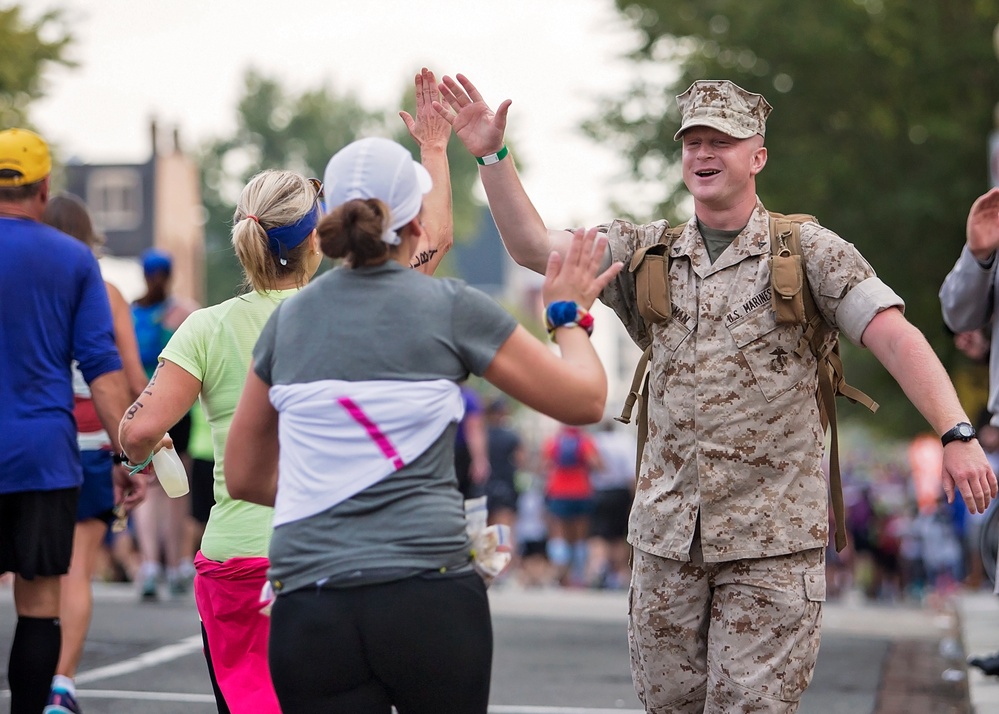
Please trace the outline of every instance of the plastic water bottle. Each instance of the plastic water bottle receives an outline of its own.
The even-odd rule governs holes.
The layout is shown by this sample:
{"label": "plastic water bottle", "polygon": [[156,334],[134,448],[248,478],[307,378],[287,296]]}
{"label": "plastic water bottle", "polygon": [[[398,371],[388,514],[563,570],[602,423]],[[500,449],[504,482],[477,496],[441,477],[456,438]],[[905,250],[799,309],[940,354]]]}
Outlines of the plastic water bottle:
{"label": "plastic water bottle", "polygon": [[189,482],[185,467],[176,451],[172,448],[163,447],[153,455],[152,464],[154,471],[165,493],[173,499],[189,493]]}

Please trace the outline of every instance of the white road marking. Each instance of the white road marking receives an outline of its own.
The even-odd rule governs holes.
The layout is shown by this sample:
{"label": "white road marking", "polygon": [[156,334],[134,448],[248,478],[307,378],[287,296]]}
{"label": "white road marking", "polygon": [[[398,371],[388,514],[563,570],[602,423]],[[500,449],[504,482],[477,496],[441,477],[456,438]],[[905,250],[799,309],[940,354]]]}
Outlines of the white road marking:
{"label": "white road marking", "polygon": [[[81,689],[77,693],[82,700],[88,699],[137,700],[147,701],[201,703],[215,704],[215,695],[171,692],[152,692],[129,690],[111,690]],[[645,710],[636,709],[569,707],[536,706],[520,705],[493,705],[488,708],[488,714],[645,714]],[[0,692],[0,699],[10,695],[8,691]]]}
{"label": "white road marking", "polygon": [[202,649],[203,645],[202,636],[198,634],[184,639],[172,645],[168,645],[142,654],[138,656],[118,663],[97,668],[80,673],[74,678],[79,685],[100,680],[132,673],[183,657]]}
{"label": "white road marking", "polygon": [[127,690],[104,690],[80,689],[77,693],[79,697],[85,701],[89,698],[100,699],[127,700],[138,700],[149,701],[201,703],[215,704],[215,698],[213,694],[204,694],[169,692],[154,692]]}
{"label": "white road marking", "polygon": [[[104,699],[157,701],[171,701],[197,703],[215,703],[214,696],[209,694],[194,694],[170,692],[150,692],[123,690],[100,690],[82,689],[77,692],[82,699],[91,698]],[[645,714],[645,710],[610,708],[561,707],[509,705],[493,705],[488,708],[489,714]]]}

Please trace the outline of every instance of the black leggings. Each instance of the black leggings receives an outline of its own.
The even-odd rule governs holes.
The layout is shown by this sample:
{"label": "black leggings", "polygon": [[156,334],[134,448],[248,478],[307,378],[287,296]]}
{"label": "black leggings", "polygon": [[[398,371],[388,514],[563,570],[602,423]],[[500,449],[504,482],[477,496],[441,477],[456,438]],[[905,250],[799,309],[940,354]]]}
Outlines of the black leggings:
{"label": "black leggings", "polygon": [[203,643],[203,650],[217,705],[218,714],[231,714],[230,710],[218,683],[215,672],[210,651],[206,629],[202,623],[201,628]]}
{"label": "black leggings", "polygon": [[272,608],[268,664],[283,714],[343,713],[358,714],[388,714],[394,704],[399,714],[485,714],[488,706],[493,640],[486,588],[480,576],[472,573],[455,576],[413,577],[384,584],[341,589],[306,588],[278,597]]}

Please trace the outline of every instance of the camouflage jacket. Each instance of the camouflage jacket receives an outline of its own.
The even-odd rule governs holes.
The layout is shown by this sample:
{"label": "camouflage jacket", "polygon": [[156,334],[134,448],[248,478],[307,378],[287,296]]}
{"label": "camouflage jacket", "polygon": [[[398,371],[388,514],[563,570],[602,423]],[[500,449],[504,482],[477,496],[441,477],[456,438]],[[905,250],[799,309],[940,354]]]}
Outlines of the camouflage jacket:
{"label": "camouflage jacket", "polygon": [[[800,359],[795,353],[802,327],[777,324],[771,304],[769,216],[760,201],[748,225],[712,265],[695,221],[690,221],[670,251],[671,318],[662,324],[645,323],[635,302],[634,276],[625,269],[600,297],[617,314],[635,341],[644,348],[652,344],[648,433],[629,528],[629,540],[636,548],[663,557],[687,561],[698,515],[705,562],[767,557],[825,546],[828,540],[827,486],[822,464],[824,440],[815,395],[817,384],[816,360],[810,350]],[[883,309],[905,303],[881,280],[852,244],[814,223],[805,223],[801,232],[803,260],[816,305],[827,321],[858,345],[870,320]],[[628,265],[635,250],[659,240],[667,226],[663,221],[640,226],[617,220],[601,228],[609,237],[612,258]]]}

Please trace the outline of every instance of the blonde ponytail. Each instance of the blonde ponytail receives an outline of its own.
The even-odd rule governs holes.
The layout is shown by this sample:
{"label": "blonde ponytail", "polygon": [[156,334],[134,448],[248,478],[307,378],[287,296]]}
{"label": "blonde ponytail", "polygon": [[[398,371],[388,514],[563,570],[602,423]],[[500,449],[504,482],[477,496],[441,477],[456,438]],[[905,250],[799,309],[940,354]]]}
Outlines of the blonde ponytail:
{"label": "blonde ponytail", "polygon": [[315,190],[306,178],[294,172],[281,170],[266,170],[254,176],[242,191],[235,212],[231,239],[237,257],[243,269],[243,287],[259,291],[273,289],[276,282],[292,275],[300,286],[308,282],[310,245],[308,239],[283,254],[286,264],[282,264],[270,249],[267,229],[290,225],[303,218],[310,211],[315,210],[317,198]]}

